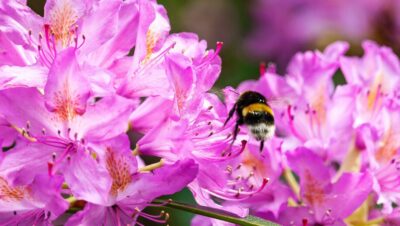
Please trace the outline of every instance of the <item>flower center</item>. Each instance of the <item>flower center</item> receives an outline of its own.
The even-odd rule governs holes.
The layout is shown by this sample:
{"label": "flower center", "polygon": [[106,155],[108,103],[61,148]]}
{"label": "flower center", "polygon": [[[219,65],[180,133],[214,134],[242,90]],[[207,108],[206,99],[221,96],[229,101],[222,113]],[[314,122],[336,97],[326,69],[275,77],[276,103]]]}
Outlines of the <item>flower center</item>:
{"label": "flower center", "polygon": [[61,3],[56,5],[50,14],[51,32],[54,36],[56,41],[60,43],[62,47],[67,47],[72,39],[73,30],[72,29],[73,25],[77,22],[78,17],[75,11],[71,5],[69,1],[62,1]]}
{"label": "flower center", "polygon": [[130,167],[127,159],[123,156],[116,156],[115,152],[109,147],[108,149],[107,147],[106,167],[113,181],[112,183],[111,192],[112,195],[117,195],[119,191],[124,191],[129,183],[131,183],[132,179],[130,171]]}
{"label": "flower center", "polygon": [[400,146],[400,141],[398,136],[396,136],[396,132],[393,132],[393,128],[389,128],[385,134],[384,138],[382,142],[382,145],[378,150],[375,155],[376,159],[381,163],[386,163],[390,161],[397,152],[397,150]]}
{"label": "flower center", "polygon": [[247,150],[243,153],[244,155],[242,163],[245,168],[252,169],[250,172],[250,174],[255,174],[253,173],[258,172],[261,177],[268,177],[268,171],[265,166],[265,165],[261,160],[257,158],[247,149],[244,150]]}
{"label": "flower center", "polygon": [[27,189],[24,187],[20,186],[10,187],[8,183],[4,178],[0,177],[0,199],[4,200],[5,201],[18,201],[22,200],[27,192]]}
{"label": "flower center", "polygon": [[73,120],[77,115],[81,115],[83,114],[82,110],[79,109],[79,103],[77,103],[79,97],[72,97],[71,93],[70,92],[70,87],[69,82],[70,81],[66,80],[63,87],[62,91],[57,92],[54,94],[54,98],[55,104],[53,111],[55,112],[57,116],[60,120],[69,122]]}
{"label": "flower center", "polygon": [[305,175],[304,182],[305,180],[304,193],[303,195],[305,200],[306,200],[313,206],[315,205],[323,202],[325,198],[324,195],[324,191],[323,189],[311,174],[308,170],[306,170]]}
{"label": "flower center", "polygon": [[146,34],[146,54],[141,63],[144,64],[146,64],[150,59],[154,51],[154,49],[156,45],[158,39],[158,35],[150,30],[148,30]]}
{"label": "flower center", "polygon": [[84,35],[78,36],[78,28],[75,24],[78,19],[78,16],[76,12],[68,1],[61,1],[56,4],[50,13],[50,18],[48,22],[44,24],[43,29],[44,27],[43,33],[38,33],[38,39],[32,36],[34,35],[30,29],[29,34],[29,41],[32,46],[37,47],[38,53],[38,59],[41,64],[50,68],[59,49],[63,49],[67,47],[73,46],[75,49],[79,49],[85,42],[86,39]]}

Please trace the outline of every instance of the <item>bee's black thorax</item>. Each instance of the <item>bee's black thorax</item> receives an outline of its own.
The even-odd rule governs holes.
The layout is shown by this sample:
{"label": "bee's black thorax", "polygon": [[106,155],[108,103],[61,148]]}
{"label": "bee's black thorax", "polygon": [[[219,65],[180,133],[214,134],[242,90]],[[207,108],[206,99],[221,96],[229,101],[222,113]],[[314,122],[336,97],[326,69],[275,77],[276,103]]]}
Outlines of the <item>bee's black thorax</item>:
{"label": "bee's black thorax", "polygon": [[243,117],[242,112],[244,108],[252,104],[258,103],[265,104],[266,104],[266,98],[262,95],[256,92],[250,91],[246,91],[248,92],[244,92],[239,98],[236,103],[237,105],[237,115]]}
{"label": "bee's black thorax", "polygon": [[269,108],[269,105],[268,105],[265,97],[257,92],[249,91],[247,91],[242,94],[239,98],[236,103],[237,107],[236,111],[239,118],[238,122],[241,124],[254,125],[260,123],[264,123],[272,125],[274,124],[274,119],[272,114],[262,109],[254,111],[249,111],[245,116],[243,113],[243,109],[247,108],[252,105],[255,104],[259,104],[259,106],[265,105],[264,106]]}
{"label": "bee's black thorax", "polygon": [[239,130],[239,126],[245,124],[249,129],[251,133],[255,138],[256,140],[260,141],[260,151],[262,151],[264,143],[264,140],[271,138],[274,135],[275,129],[273,111],[267,103],[266,98],[260,93],[251,91],[247,91],[240,95],[239,99],[238,99],[233,107],[229,112],[228,117],[223,125],[225,125],[233,115],[236,111],[237,118],[238,116],[235,126],[232,144],[234,140],[235,140]]}

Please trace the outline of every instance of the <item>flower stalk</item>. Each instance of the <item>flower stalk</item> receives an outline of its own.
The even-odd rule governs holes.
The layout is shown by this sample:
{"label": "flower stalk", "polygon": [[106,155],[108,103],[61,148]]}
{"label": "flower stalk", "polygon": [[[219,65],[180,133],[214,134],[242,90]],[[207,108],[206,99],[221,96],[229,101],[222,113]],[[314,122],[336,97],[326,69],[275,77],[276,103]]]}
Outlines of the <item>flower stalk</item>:
{"label": "flower stalk", "polygon": [[242,218],[232,213],[225,211],[197,205],[195,206],[181,203],[170,200],[166,201],[167,200],[158,199],[154,201],[155,204],[166,203],[165,206],[175,209],[181,210],[192,213],[224,221],[244,226],[278,226],[278,224],[258,218],[253,216],[249,216],[244,218]]}

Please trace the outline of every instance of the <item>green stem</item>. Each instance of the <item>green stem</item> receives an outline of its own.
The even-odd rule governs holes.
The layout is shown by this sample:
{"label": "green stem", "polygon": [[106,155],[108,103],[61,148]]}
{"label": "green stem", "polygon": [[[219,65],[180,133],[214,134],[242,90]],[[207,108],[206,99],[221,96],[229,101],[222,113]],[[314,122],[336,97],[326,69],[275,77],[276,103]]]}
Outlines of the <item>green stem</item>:
{"label": "green stem", "polygon": [[216,219],[244,226],[278,226],[278,224],[258,218],[253,216],[249,216],[245,218],[242,218],[232,213],[223,210],[207,207],[196,205],[189,205],[172,201],[173,200],[167,200],[169,201],[157,199],[157,200],[153,201],[158,204],[163,203],[168,207],[175,209],[177,209],[196,214]]}

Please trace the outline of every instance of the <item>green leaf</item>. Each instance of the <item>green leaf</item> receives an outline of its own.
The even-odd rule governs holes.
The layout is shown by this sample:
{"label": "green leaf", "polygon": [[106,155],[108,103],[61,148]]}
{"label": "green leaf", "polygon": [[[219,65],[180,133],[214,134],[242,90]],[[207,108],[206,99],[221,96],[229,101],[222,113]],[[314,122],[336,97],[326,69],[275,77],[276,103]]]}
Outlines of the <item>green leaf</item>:
{"label": "green leaf", "polygon": [[166,207],[168,207],[185,211],[204,216],[232,223],[239,225],[248,226],[278,226],[278,224],[250,215],[244,218],[230,212],[218,209],[197,205],[190,205],[177,202],[170,200],[161,200],[159,199],[154,201],[154,203],[161,204],[165,204]]}

